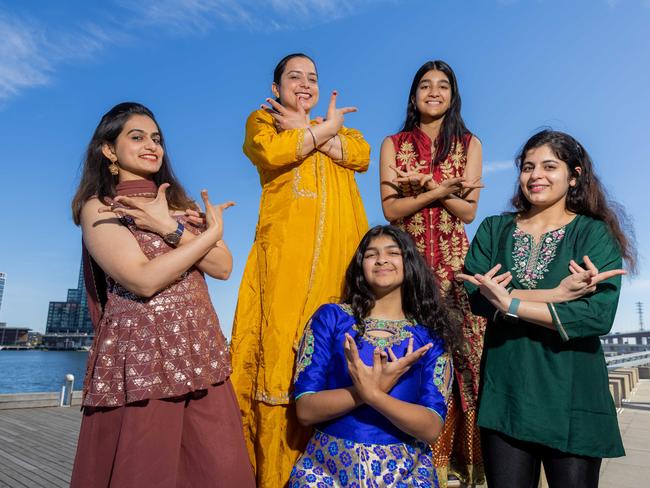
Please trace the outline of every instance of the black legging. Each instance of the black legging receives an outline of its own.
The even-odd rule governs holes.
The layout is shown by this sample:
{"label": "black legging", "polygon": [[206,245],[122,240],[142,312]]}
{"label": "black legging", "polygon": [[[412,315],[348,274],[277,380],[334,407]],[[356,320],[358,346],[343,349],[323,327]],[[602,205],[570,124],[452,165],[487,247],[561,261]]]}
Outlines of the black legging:
{"label": "black legging", "polygon": [[540,467],[543,462],[547,480],[550,488],[598,488],[600,466],[602,459],[568,454],[539,444],[517,440],[496,431],[481,428],[481,443],[486,477],[489,488],[537,488],[540,476]]}

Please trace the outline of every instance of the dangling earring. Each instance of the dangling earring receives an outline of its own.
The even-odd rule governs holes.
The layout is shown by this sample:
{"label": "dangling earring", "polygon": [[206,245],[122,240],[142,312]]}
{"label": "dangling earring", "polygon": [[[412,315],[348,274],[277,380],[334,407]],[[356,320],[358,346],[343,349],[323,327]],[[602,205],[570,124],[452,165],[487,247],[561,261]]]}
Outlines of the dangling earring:
{"label": "dangling earring", "polygon": [[108,166],[109,172],[112,174],[110,175],[117,176],[119,173],[119,167],[117,163],[117,161],[112,161]]}

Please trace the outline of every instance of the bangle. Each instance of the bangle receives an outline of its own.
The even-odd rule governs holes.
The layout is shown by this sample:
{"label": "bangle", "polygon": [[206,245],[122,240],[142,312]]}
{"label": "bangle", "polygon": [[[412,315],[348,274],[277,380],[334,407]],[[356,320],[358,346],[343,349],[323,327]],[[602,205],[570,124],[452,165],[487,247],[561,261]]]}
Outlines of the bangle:
{"label": "bangle", "polygon": [[313,141],[314,149],[317,149],[318,147],[317,141],[313,132],[310,127],[307,127],[306,129],[311,135]]}

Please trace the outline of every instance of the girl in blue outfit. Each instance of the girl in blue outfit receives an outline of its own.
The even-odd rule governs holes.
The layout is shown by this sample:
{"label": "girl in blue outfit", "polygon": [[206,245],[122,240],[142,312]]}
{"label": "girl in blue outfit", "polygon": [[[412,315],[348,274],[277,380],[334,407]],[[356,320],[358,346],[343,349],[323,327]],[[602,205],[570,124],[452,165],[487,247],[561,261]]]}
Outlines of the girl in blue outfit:
{"label": "girl in blue outfit", "polygon": [[294,382],[298,418],[303,424],[315,426],[315,433],[291,472],[290,487],[438,487],[430,447],[441,431],[446,413],[446,400],[451,387],[452,369],[447,346],[457,343],[451,332],[458,329],[458,318],[440,298],[433,276],[408,235],[393,226],[376,226],[365,235],[346,271],[343,303],[321,305],[306,326],[298,352]]}

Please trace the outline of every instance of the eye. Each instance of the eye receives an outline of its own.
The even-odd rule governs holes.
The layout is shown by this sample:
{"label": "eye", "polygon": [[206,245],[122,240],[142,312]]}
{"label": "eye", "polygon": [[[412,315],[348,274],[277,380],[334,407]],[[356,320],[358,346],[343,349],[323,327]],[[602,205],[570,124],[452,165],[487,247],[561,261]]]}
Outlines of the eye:
{"label": "eye", "polygon": [[364,259],[368,259],[376,256],[376,253],[374,252],[368,252],[364,254]]}
{"label": "eye", "polygon": [[534,168],[533,165],[528,164],[524,164],[522,167],[521,171],[522,173],[531,172],[533,169]]}
{"label": "eye", "polygon": [[132,138],[132,140],[134,140],[138,141],[143,139],[144,138],[140,135],[134,135],[130,138]]}
{"label": "eye", "polygon": [[156,137],[152,138],[152,139],[155,144],[160,145],[162,144],[162,140],[159,138]]}

